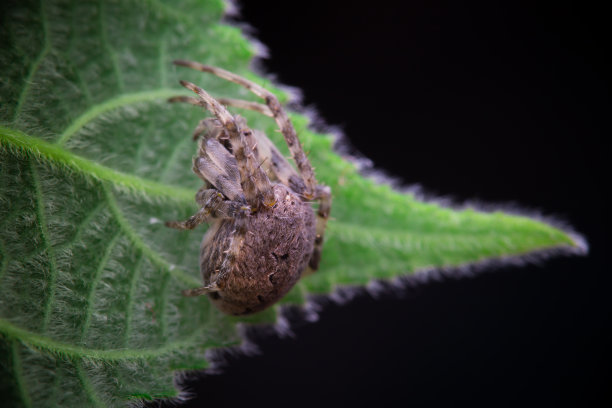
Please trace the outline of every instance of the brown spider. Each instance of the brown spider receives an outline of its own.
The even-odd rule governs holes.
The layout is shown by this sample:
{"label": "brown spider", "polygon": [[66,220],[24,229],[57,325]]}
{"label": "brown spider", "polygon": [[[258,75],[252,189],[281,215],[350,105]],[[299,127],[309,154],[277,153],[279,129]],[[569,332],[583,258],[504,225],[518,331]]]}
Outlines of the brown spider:
{"label": "brown spider", "polygon": [[[259,311],[275,303],[290,290],[308,268],[313,271],[318,268],[325,229],[331,206],[331,190],[328,186],[317,185],[312,167],[303,150],[292,124],[275,96],[255,83],[225,70],[188,61],[176,60],[174,64],[210,73],[243,86],[266,101],[266,105],[241,100],[223,99],[216,100],[202,89],[192,83],[181,81],[182,85],[196,93],[198,98],[181,96],[170,98],[170,102],[184,102],[205,107],[216,117],[201,120],[194,133],[194,140],[200,137],[197,156],[193,162],[193,170],[205,183],[196,195],[196,202],[202,207],[186,221],[166,222],[167,226],[179,229],[192,229],[204,222],[211,224],[201,244],[200,267],[204,286],[183,291],[184,296],[196,296],[207,294],[213,303],[223,312],[235,315],[244,315]],[[254,110],[274,118],[286,141],[299,173],[288,162],[263,132],[249,129],[244,118],[230,114],[222,104]],[[310,203],[314,199],[320,201],[316,217]]]}

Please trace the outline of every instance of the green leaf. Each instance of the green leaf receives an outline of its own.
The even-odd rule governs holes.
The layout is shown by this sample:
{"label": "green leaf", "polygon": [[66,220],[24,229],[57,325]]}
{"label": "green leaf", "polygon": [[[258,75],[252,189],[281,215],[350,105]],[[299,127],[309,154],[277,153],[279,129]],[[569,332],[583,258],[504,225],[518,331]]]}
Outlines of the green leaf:
{"label": "green leaf", "polygon": [[[205,350],[238,344],[237,322],[274,322],[278,308],[244,319],[229,318],[211,306],[206,298],[183,298],[179,291],[200,285],[198,255],[203,228],[192,233],[164,228],[162,220],[184,219],[197,209],[193,198],[201,182],[191,172],[191,159],[195,150],[189,134],[204,114],[195,107],[166,104],[165,98],[184,92],[177,84],[179,78],[199,84],[213,95],[255,100],[247,91],[220,79],[171,66],[172,59],[189,59],[223,67],[271,88],[284,101],[288,97],[247,69],[256,50],[236,28],[220,24],[224,4],[219,0],[168,2],[150,1],[24,1],[3,7],[0,40],[0,379],[3,401],[12,406],[124,406],[126,401],[178,396],[174,381],[177,370],[206,368]],[[302,280],[282,303],[302,304],[310,293],[329,293],[340,285],[362,285],[374,280],[401,276],[432,267],[449,267],[555,249],[582,250],[579,238],[538,220],[497,212],[485,213],[470,209],[456,210],[421,201],[359,175],[356,166],[332,151],[333,137],[312,133],[304,116],[290,115],[320,179],[333,188],[334,200],[320,271]],[[249,112],[240,112],[253,128],[263,129],[287,155],[287,150],[271,119]]]}

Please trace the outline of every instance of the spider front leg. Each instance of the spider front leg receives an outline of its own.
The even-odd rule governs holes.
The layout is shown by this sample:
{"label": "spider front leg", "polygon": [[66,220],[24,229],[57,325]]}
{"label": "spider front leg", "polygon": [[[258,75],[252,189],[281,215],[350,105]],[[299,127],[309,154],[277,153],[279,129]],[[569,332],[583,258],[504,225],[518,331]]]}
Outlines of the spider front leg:
{"label": "spider front leg", "polygon": [[[216,98],[218,102],[225,106],[231,106],[255,111],[269,117],[274,117],[273,113],[268,106],[260,103],[231,98]],[[207,109],[206,104],[202,101],[193,97],[179,95],[168,99],[170,103],[180,102],[203,107]]]}
{"label": "spider front leg", "polygon": [[209,220],[210,216],[210,212],[208,208],[202,207],[193,215],[184,221],[166,221],[165,225],[171,228],[185,230],[192,230],[197,226]]}
{"label": "spider front leg", "polygon": [[196,62],[180,60],[175,60],[174,64],[194,69],[199,71],[211,73],[219,77],[235,83],[244,87],[259,97],[265,100],[266,105],[280,128],[305,185],[305,190],[297,192],[308,199],[313,199],[315,195],[316,182],[313,169],[304,152],[293,126],[286,113],[282,108],[278,99],[274,94],[255,83],[223,69],[202,64]]}
{"label": "spider front leg", "polygon": [[177,229],[193,229],[197,226],[212,219],[222,219],[220,218],[230,219],[243,218],[249,215],[251,211],[250,207],[242,202],[229,200],[225,200],[222,194],[217,190],[204,187],[197,192],[196,197],[196,202],[202,206],[193,216],[184,221],[170,221],[166,222],[166,226]]}
{"label": "spider front leg", "polygon": [[[247,202],[256,210],[261,206],[269,208],[275,204],[275,200],[270,181],[262,169],[254,162],[254,155],[251,149],[251,145],[245,141],[252,136],[252,131],[246,125],[245,121],[238,116],[234,117],[228,112],[226,108],[201,88],[192,83],[180,80],[180,82],[183,86],[197,94],[203,106],[213,113],[229,136],[229,141],[231,145],[233,155],[237,164],[238,171],[240,178],[240,185],[246,197]],[[210,178],[209,181],[214,182]]]}
{"label": "spider front leg", "polygon": [[214,284],[197,288],[189,289],[184,290],[181,292],[183,296],[190,297],[194,297],[203,295],[209,293],[216,292],[220,290],[220,288]]}

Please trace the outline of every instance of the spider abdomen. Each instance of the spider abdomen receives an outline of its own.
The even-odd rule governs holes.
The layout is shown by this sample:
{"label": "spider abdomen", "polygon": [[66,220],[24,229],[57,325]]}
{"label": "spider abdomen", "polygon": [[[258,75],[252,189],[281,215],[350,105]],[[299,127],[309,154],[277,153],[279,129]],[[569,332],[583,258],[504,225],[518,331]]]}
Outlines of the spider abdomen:
{"label": "spider abdomen", "polygon": [[262,310],[276,302],[290,290],[300,278],[302,272],[307,266],[313,251],[316,233],[315,226],[315,215],[309,203],[303,201],[298,195],[282,184],[275,184],[273,188],[276,201],[274,207],[262,209],[248,217],[236,220],[221,220],[212,225],[204,238],[201,249],[200,264],[203,280],[206,286],[213,282],[219,287],[219,291],[207,294],[212,302],[223,312],[235,315],[249,314]]}

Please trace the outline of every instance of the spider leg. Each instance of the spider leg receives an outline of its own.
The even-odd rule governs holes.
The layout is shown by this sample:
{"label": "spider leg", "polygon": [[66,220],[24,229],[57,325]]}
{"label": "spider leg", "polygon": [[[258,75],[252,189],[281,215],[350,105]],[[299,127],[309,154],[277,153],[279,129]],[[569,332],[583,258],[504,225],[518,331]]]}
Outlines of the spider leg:
{"label": "spider leg", "polygon": [[243,218],[251,213],[250,207],[241,202],[229,200],[224,200],[223,196],[218,190],[201,188],[196,195],[196,200],[202,207],[191,217],[184,221],[170,221],[166,222],[166,226],[177,229],[193,229],[200,224],[211,220],[224,218],[233,219]]}
{"label": "spider leg", "polygon": [[244,78],[223,69],[189,61],[179,60],[175,60],[174,64],[187,67],[204,72],[211,73],[219,77],[240,85],[244,87],[263,99],[264,99],[280,129],[286,141],[292,156],[295,161],[306,188],[304,192],[298,192],[308,199],[314,198],[316,182],[313,169],[305,154],[292,124],[284,110],[282,108],[276,96],[264,88]]}
{"label": "spider leg", "polygon": [[210,217],[217,219],[240,219],[245,217],[251,213],[251,208],[242,201],[236,201],[224,199],[223,195],[217,190],[204,187],[197,192],[196,197],[196,202],[202,206],[208,208],[210,211]]}
{"label": "spider leg", "polygon": [[328,186],[318,185],[315,191],[317,199],[320,201],[317,213],[316,232],[315,244],[313,252],[309,262],[308,268],[304,273],[304,275],[312,273],[318,269],[320,260],[324,238],[324,234],[331,209],[331,200],[332,202],[331,190]]}
{"label": "spider leg", "polygon": [[193,105],[200,106],[206,108],[206,106],[203,102],[203,101],[194,97],[181,95],[179,95],[172,97],[168,98],[167,102],[172,103],[187,103]]}
{"label": "spider leg", "polygon": [[296,193],[301,194],[305,191],[306,187],[303,180],[278,149],[263,132],[258,131],[254,131],[256,147],[254,150],[260,162],[271,180],[279,181],[283,184],[288,186]]}
{"label": "spider leg", "polygon": [[[293,191],[301,194],[305,191],[306,187],[302,179],[277,148],[267,137],[262,131],[252,130],[255,137],[254,144],[250,147],[257,159],[266,172],[269,178],[280,182],[291,187]],[[215,118],[207,118],[200,121],[193,134],[194,140],[203,135],[207,138],[219,139],[222,133],[221,126]],[[265,105],[253,102],[235,99],[223,98],[219,98],[218,101],[227,106],[233,106],[257,111],[268,116],[273,117],[271,110]],[[204,106],[205,104],[197,98],[185,96],[178,96],[168,99],[169,102],[184,102],[199,106]]]}
{"label": "spider leg", "polygon": [[191,230],[210,219],[210,212],[206,207],[201,207],[197,212],[185,221],[166,221],[165,225],[170,228]]}
{"label": "spider leg", "polygon": [[[225,106],[229,106],[241,108],[255,111],[270,117],[274,117],[273,113],[267,105],[249,101],[239,99],[227,98],[216,98],[218,102]],[[206,107],[202,102],[202,101],[196,98],[187,96],[176,96],[168,99],[168,102],[174,103],[177,102],[187,103],[198,106]]]}
{"label": "spider leg", "polygon": [[247,142],[247,138],[252,138],[252,132],[240,117],[234,117],[228,112],[226,108],[213,98],[201,88],[191,83],[184,81],[180,81],[182,85],[196,93],[205,104],[207,109],[211,111],[218,119],[229,135],[232,151],[238,166],[240,177],[240,183],[248,201],[253,207],[258,208],[260,203],[268,207],[274,206],[275,200],[271,183],[263,170],[255,162],[255,158],[251,148],[253,144]]}
{"label": "spider leg", "polygon": [[220,290],[221,289],[214,284],[197,288],[189,289],[184,290],[181,292],[183,296],[190,297],[200,296],[209,293],[216,292]]}
{"label": "spider leg", "polygon": [[226,106],[231,106],[255,111],[260,113],[266,116],[275,117],[273,113],[267,105],[255,102],[248,101],[239,99],[227,98],[218,98],[218,101],[222,104]]}
{"label": "spider leg", "polygon": [[213,139],[219,140],[223,138],[228,139],[227,135],[223,131],[223,127],[216,118],[209,117],[204,119],[200,121],[194,130],[192,135],[194,141],[198,139],[201,136],[206,139],[212,138]]}

